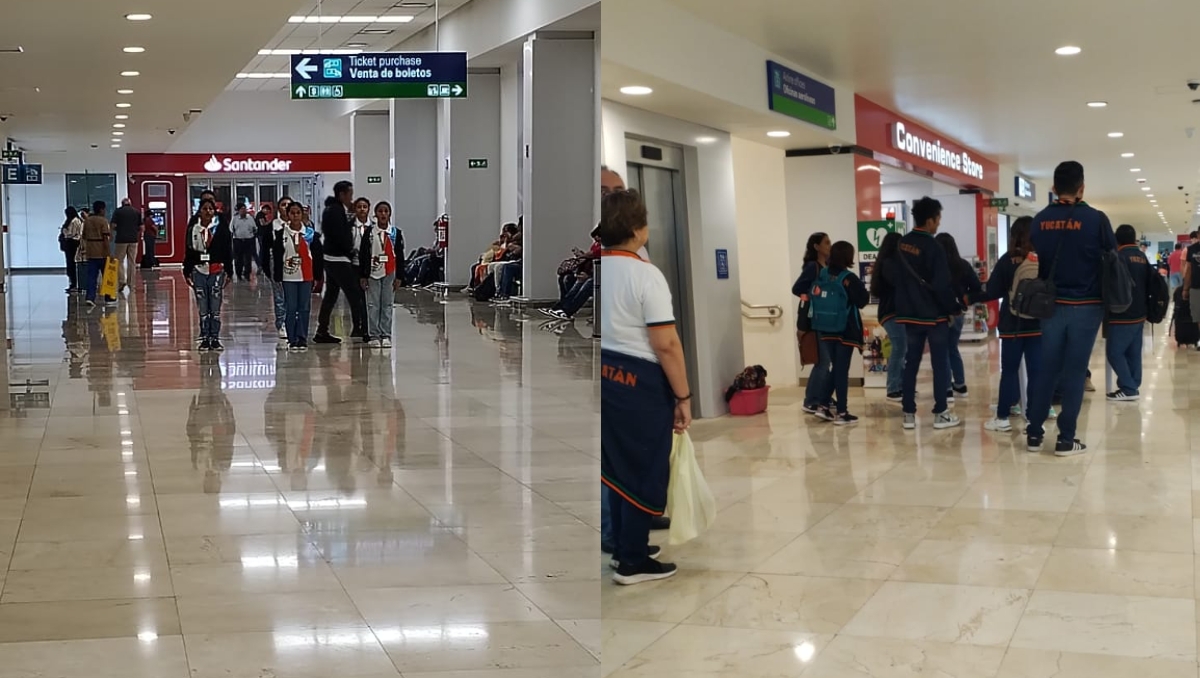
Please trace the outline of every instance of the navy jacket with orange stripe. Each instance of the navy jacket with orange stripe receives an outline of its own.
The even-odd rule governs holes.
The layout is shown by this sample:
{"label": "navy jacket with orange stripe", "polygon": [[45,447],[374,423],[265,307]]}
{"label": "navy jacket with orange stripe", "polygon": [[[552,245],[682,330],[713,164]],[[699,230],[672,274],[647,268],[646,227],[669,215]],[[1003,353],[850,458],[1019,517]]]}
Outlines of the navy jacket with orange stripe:
{"label": "navy jacket with orange stripe", "polygon": [[1132,304],[1126,311],[1111,315],[1110,322],[1121,324],[1130,324],[1145,321],[1148,308],[1149,281],[1151,275],[1156,276],[1160,275],[1155,267],[1150,266],[1145,254],[1135,243],[1118,247],[1118,255],[1128,268],[1132,279],[1134,283]]}
{"label": "navy jacket with orange stripe", "polygon": [[1105,214],[1081,200],[1075,203],[1057,202],[1043,209],[1034,219],[1031,229],[1032,248],[1039,254],[1039,275],[1047,279],[1057,257],[1054,278],[1060,304],[1101,304],[1100,268],[1102,251],[1116,250],[1117,245],[1111,223]]}
{"label": "navy jacket with orange stripe", "polygon": [[903,236],[900,242],[896,269],[895,304],[897,322],[904,324],[922,324],[929,325],[947,321],[949,316],[959,312],[960,305],[956,298],[947,257],[943,248],[935,240],[932,234],[921,230],[913,230]]}

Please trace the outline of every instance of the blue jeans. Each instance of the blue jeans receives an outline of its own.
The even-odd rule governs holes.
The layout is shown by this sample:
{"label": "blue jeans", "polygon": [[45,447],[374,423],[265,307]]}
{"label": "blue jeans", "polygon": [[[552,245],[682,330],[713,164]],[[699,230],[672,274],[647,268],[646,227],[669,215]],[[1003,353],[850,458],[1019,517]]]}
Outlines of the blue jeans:
{"label": "blue jeans", "polygon": [[392,334],[394,303],[394,288],[395,278],[393,273],[380,278],[368,278],[368,288],[366,294],[367,322],[367,333],[370,339],[377,340],[386,338],[390,340]]}
{"label": "blue jeans", "polygon": [[887,394],[901,393],[903,388],[903,373],[907,349],[907,333],[903,325],[899,324],[894,318],[882,324],[891,345],[891,351],[887,366]]}
{"label": "blue jeans", "polygon": [[1059,441],[1075,441],[1078,418],[1081,408],[1089,361],[1104,312],[1101,304],[1075,305],[1060,304],[1051,318],[1042,321],[1043,370],[1034,375],[1027,417],[1028,425],[1027,432],[1030,437],[1042,437],[1055,385],[1062,389],[1062,409],[1057,421]]}
{"label": "blue jeans", "polygon": [[85,290],[86,290],[86,300],[95,302],[100,279],[104,271],[106,263],[106,259],[102,258],[89,258],[87,261],[87,270]]}
{"label": "blue jeans", "polygon": [[822,352],[828,351],[831,357],[831,366],[829,375],[826,381],[824,402],[837,402],[837,414],[845,413],[849,410],[847,405],[849,372],[854,351],[853,347],[845,344],[838,340],[827,340],[821,339]]}
{"label": "blue jeans", "polygon": [[949,333],[947,347],[949,371],[954,386],[965,386],[965,369],[959,346],[964,326],[964,316],[960,315],[950,319],[948,326]]}
{"label": "blue jeans", "polygon": [[612,524],[610,513],[610,497],[611,491],[606,484],[601,483],[601,544],[606,545],[610,547],[614,545],[613,541]]}
{"label": "blue jeans", "polygon": [[224,271],[214,274],[204,274],[197,271],[193,273],[194,290],[196,298],[200,324],[200,339],[218,339],[221,327],[221,312],[223,297],[223,291],[226,275]]}
{"label": "blue jeans", "polygon": [[285,329],[286,312],[284,290],[284,284],[280,282],[272,281],[272,289],[274,306],[275,322],[275,326],[276,330]]}
{"label": "blue jeans", "polygon": [[295,346],[306,345],[310,320],[312,290],[313,284],[310,280],[305,282],[285,282],[281,284],[284,301],[284,321],[289,345]]}
{"label": "blue jeans", "polygon": [[521,278],[522,264],[520,261],[507,263],[500,268],[500,274],[495,296],[498,298],[508,298],[512,295],[515,281]]}
{"label": "blue jeans", "polygon": [[1169,276],[1169,281],[1170,291],[1172,295],[1176,289],[1182,286],[1183,282],[1183,278],[1182,273],[1171,273]]}
{"label": "blue jeans", "polygon": [[594,286],[591,278],[576,281],[574,285],[556,306],[556,308],[564,313],[568,316],[573,317],[584,305],[591,298]]}
{"label": "blue jeans", "polygon": [[934,325],[906,324],[907,336],[907,354],[905,360],[902,403],[904,414],[916,414],[915,396],[917,379],[926,343],[929,345],[934,381],[934,414],[939,414],[947,410],[947,392],[950,388],[949,360],[948,355],[949,328],[947,322],[939,322]]}
{"label": "blue jeans", "polygon": [[1020,403],[1020,367],[1023,358],[1026,365],[1026,371],[1031,380],[1027,384],[1027,402],[1032,396],[1032,377],[1042,372],[1042,336],[1001,338],[1001,374],[996,415],[996,419],[1008,419],[1011,413],[1012,407]]}
{"label": "blue jeans", "polygon": [[833,357],[827,342],[818,340],[819,354],[818,361],[813,367],[807,382],[804,401],[805,406],[811,408],[828,405],[828,398],[827,383],[830,378],[831,366]]}
{"label": "blue jeans", "polygon": [[1115,374],[1118,388],[1127,394],[1138,395],[1142,379],[1142,358],[1144,322],[1129,324],[1109,324],[1106,348],[1106,357]]}

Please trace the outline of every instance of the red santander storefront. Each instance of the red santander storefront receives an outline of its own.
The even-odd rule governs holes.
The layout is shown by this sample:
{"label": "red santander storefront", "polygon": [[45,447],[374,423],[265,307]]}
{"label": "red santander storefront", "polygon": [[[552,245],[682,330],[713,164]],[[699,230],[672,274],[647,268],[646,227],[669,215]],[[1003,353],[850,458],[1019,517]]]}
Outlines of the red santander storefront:
{"label": "red santander storefront", "polygon": [[159,229],[155,253],[163,264],[182,264],[184,252],[184,233],[188,220],[198,205],[201,193],[210,190],[215,194],[219,209],[232,212],[237,204],[245,203],[253,214],[260,209],[272,211],[280,198],[289,197],[310,206],[318,213],[325,188],[327,174],[348,174],[351,170],[350,153],[250,153],[138,154],[127,154],[127,171],[129,178],[129,196],[137,207],[147,210]]}

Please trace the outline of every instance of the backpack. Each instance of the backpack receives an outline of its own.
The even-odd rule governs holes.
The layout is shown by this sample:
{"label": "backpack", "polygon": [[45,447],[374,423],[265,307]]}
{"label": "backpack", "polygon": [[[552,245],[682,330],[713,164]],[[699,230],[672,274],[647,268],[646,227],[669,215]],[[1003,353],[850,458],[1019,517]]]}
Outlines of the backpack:
{"label": "backpack", "polygon": [[1147,308],[1147,321],[1153,324],[1161,323],[1166,317],[1171,301],[1171,296],[1169,286],[1157,269],[1152,268],[1148,271]]}
{"label": "backpack", "polygon": [[810,309],[812,329],[822,333],[839,335],[845,332],[849,316],[849,296],[843,284],[849,274],[848,270],[840,272],[836,277],[830,275],[828,267],[822,269],[813,285],[810,295]]}
{"label": "backpack", "polygon": [[1106,310],[1113,315],[1125,312],[1133,303],[1134,284],[1128,266],[1115,250],[1102,250],[1101,255],[1101,296]]}
{"label": "backpack", "polygon": [[1009,312],[1018,317],[1026,319],[1034,319],[1034,316],[1021,313],[1018,308],[1016,300],[1020,292],[1020,286],[1023,281],[1037,279],[1039,267],[1036,253],[1030,252],[1015,269],[1012,284],[1009,290]]}

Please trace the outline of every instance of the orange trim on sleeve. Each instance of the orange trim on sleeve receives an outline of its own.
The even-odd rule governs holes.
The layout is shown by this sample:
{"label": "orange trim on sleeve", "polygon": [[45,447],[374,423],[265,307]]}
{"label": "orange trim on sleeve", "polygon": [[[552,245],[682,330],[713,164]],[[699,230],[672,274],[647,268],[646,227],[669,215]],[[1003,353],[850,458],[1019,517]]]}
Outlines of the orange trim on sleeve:
{"label": "orange trim on sleeve", "polygon": [[641,257],[634,253],[623,250],[618,250],[606,249],[601,252],[601,257],[625,257],[632,258],[638,261],[645,262]]}

